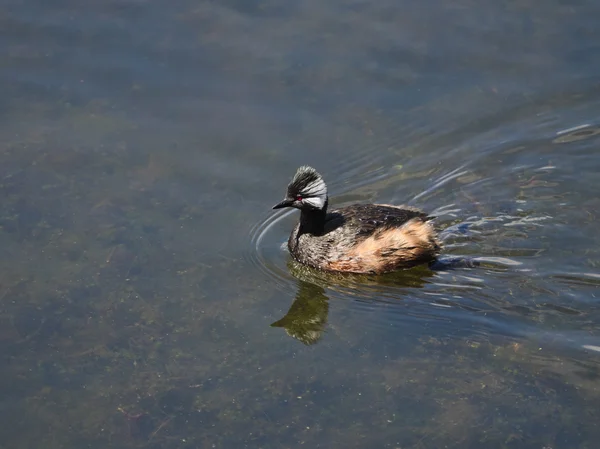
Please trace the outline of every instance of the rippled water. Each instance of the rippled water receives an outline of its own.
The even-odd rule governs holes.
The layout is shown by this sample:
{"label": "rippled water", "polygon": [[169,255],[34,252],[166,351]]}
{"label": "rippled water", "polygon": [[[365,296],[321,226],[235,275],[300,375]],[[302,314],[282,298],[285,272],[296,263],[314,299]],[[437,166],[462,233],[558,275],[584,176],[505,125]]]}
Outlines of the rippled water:
{"label": "rippled water", "polygon": [[[94,2],[11,0],[0,5],[0,47],[4,53],[0,73],[0,356],[0,447],[169,447],[517,448],[596,448],[600,346],[600,249],[596,220],[600,204],[600,104],[597,19],[600,9],[595,3],[399,2],[164,2],[129,0]],[[443,243],[442,264],[379,276],[322,273],[292,262],[284,244],[298,217],[296,213],[271,211],[299,164],[312,164],[326,177],[333,207],[360,202],[411,204],[433,214]]]}

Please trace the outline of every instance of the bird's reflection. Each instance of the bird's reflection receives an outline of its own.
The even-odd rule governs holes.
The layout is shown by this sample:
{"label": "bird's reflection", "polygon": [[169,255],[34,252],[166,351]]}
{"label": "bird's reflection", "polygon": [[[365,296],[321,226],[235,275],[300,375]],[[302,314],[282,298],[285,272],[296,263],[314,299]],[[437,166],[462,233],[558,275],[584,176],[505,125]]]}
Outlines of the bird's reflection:
{"label": "bird's reflection", "polygon": [[321,337],[327,323],[329,306],[328,299],[323,288],[314,284],[299,280],[299,288],[295,299],[287,313],[283,318],[271,324],[274,327],[282,327],[288,335],[298,340],[306,345],[311,345],[317,342]]}
{"label": "bird's reflection", "polygon": [[[325,289],[338,290],[347,295],[355,294],[366,287],[398,287],[398,299],[400,299],[404,288],[422,288],[434,274],[426,267],[419,267],[382,276],[326,272],[314,269],[291,260],[287,263],[289,271],[298,281],[298,290],[294,301],[285,316],[270,325],[274,327],[279,327],[284,329],[288,335],[307,345],[316,344],[322,337],[328,321],[329,305],[329,300]],[[371,290],[369,294],[377,294],[377,288]],[[376,296],[372,300],[377,301]]]}

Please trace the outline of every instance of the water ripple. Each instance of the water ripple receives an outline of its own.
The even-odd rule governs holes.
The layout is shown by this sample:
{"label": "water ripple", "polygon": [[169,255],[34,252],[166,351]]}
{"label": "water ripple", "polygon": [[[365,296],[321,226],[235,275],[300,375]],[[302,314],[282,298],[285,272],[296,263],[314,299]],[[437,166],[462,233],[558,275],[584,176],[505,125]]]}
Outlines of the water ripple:
{"label": "water ripple", "polygon": [[[403,332],[419,333],[422,325],[447,323],[446,332],[467,329],[478,335],[498,334],[531,338],[539,333],[538,327],[552,327],[558,317],[581,327],[586,316],[580,304],[588,303],[590,295],[582,290],[600,285],[600,276],[590,270],[550,270],[555,261],[564,259],[549,239],[548,235],[568,235],[573,252],[590,246],[580,226],[587,213],[574,207],[565,186],[578,182],[587,185],[591,175],[578,176],[567,163],[559,164],[560,155],[549,155],[555,143],[583,140],[595,136],[592,125],[559,131],[551,130],[559,121],[547,114],[527,116],[528,107],[517,112],[495,112],[488,131],[480,129],[485,120],[424,135],[421,147],[440,142],[441,169],[421,169],[431,165],[428,155],[420,156],[418,142],[403,152],[414,156],[405,165],[399,164],[392,154],[372,149],[397,148],[405,129],[391,134],[390,141],[382,140],[340,162],[327,173],[335,205],[359,201],[410,203],[432,212],[443,246],[440,264],[434,271],[424,267],[378,276],[327,273],[297,264],[282,247],[297,219],[296,212],[269,214],[252,228],[247,258],[274,288],[287,294],[296,293],[294,313],[298,323],[297,311],[311,309],[302,302],[314,298],[336,305],[332,309],[366,329],[387,329],[402,324]],[[481,152],[466,162],[454,163],[464,151],[471,155],[474,146],[481,146]],[[587,146],[577,153],[582,161],[588,161]],[[448,147],[460,138],[465,140],[453,149]],[[469,135],[475,126],[479,127],[479,134]],[[461,260],[469,260],[468,264],[454,264]],[[405,200],[395,201],[395,196],[403,196]],[[580,246],[575,246],[579,234],[581,238]],[[313,343],[317,334],[311,333]]]}

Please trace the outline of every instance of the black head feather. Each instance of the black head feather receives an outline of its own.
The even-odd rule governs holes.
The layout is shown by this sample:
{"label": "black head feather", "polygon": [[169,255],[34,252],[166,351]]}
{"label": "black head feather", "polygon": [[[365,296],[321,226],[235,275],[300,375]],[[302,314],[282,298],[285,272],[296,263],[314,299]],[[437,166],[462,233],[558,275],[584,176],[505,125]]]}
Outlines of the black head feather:
{"label": "black head feather", "polygon": [[272,207],[276,209],[287,207],[292,207],[304,210],[317,210],[325,212],[327,208],[328,199],[327,192],[327,187],[320,174],[314,168],[307,166],[301,166],[297,171],[287,188],[287,194],[285,199],[281,202]]}
{"label": "black head feather", "polygon": [[313,168],[309,166],[301,166],[297,171],[289,185],[287,191],[289,197],[293,198],[299,195],[307,196],[312,195],[327,194],[326,186],[321,175]]}

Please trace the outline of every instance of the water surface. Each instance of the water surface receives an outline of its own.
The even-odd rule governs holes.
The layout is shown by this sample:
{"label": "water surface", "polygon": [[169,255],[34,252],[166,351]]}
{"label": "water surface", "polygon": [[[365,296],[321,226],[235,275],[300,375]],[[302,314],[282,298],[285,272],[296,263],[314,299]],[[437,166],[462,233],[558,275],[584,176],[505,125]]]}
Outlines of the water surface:
{"label": "water surface", "polygon": [[[600,348],[600,245],[596,220],[600,204],[600,104],[598,47],[600,7],[594,2],[444,2],[276,1],[166,2],[127,0],[100,2],[9,0],[0,7],[0,99],[0,386],[0,447],[299,448],[596,448]],[[326,177],[333,207],[360,202],[406,203],[436,214],[446,260],[469,258],[480,266],[432,271],[425,267],[379,277],[322,274],[293,263],[281,247],[298,216],[272,210],[298,165],[312,164]]]}

